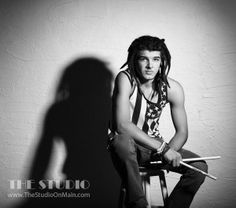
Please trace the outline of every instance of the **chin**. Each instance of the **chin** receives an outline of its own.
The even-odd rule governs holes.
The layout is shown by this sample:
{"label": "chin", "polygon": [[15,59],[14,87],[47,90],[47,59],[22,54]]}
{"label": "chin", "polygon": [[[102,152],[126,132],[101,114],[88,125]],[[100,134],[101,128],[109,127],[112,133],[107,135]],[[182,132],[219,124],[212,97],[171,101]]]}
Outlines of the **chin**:
{"label": "chin", "polygon": [[151,75],[145,75],[144,78],[148,80],[151,80],[155,78],[155,76]]}
{"label": "chin", "polygon": [[154,77],[146,77],[146,75],[143,79],[146,81],[150,81],[154,80]]}

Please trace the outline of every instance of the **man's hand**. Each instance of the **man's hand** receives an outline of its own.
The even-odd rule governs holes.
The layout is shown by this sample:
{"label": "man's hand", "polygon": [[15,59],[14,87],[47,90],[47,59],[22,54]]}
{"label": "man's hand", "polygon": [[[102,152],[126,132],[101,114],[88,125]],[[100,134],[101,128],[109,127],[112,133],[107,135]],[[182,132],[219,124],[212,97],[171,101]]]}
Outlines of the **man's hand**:
{"label": "man's hand", "polygon": [[170,149],[163,155],[163,156],[166,161],[170,164],[172,164],[173,167],[179,167],[180,165],[180,161],[182,160],[182,156],[177,151]]}

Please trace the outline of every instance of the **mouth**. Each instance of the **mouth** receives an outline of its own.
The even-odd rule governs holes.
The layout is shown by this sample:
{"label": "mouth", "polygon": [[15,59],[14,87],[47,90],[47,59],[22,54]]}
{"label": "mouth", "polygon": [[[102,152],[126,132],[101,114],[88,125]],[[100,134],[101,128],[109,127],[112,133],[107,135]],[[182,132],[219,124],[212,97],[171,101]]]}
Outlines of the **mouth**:
{"label": "mouth", "polygon": [[146,71],[145,73],[149,75],[150,75],[154,72],[152,71]]}

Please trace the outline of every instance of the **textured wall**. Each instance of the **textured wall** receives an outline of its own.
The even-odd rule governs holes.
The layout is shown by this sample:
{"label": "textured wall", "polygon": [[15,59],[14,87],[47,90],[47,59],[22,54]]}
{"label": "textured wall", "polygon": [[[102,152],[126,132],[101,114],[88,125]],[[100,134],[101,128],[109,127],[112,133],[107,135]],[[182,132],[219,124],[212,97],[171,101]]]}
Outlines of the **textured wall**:
{"label": "textured wall", "polygon": [[[8,199],[9,187],[8,180],[25,178],[29,173],[33,156],[40,137],[45,112],[53,100],[58,81],[64,68],[77,58],[91,56],[106,62],[109,69],[116,74],[126,58],[126,51],[131,41],[138,36],[148,34],[165,38],[173,58],[170,76],[180,82],[185,90],[189,127],[189,139],[186,147],[203,156],[214,155],[221,155],[223,159],[209,162],[209,172],[218,177],[217,182],[207,178],[193,203],[194,208],[206,207],[210,208],[231,207],[236,203],[235,196],[236,188],[235,149],[236,145],[235,134],[235,99],[236,29],[234,12],[236,8],[234,1],[190,0],[167,1],[145,0],[95,0],[91,1],[79,0],[70,1],[62,0],[16,1],[0,1],[0,8],[0,128],[0,207],[10,207],[22,199]],[[163,134],[168,140],[174,132],[169,117],[168,107],[163,114],[161,128]],[[176,182],[178,176],[169,173],[167,180],[170,190]],[[154,180],[153,191],[157,191],[158,185]],[[59,156],[64,151],[60,150],[56,152]],[[155,198],[153,203],[157,203]]]}

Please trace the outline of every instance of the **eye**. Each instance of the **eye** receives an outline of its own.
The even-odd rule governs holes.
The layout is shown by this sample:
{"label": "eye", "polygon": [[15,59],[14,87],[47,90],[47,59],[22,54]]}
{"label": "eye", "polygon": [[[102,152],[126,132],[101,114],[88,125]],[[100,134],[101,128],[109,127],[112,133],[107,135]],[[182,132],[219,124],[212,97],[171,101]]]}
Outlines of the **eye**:
{"label": "eye", "polygon": [[141,56],[137,59],[140,61],[145,61],[146,59],[146,57],[142,56]]}
{"label": "eye", "polygon": [[153,60],[156,61],[160,61],[160,57],[154,57]]}

